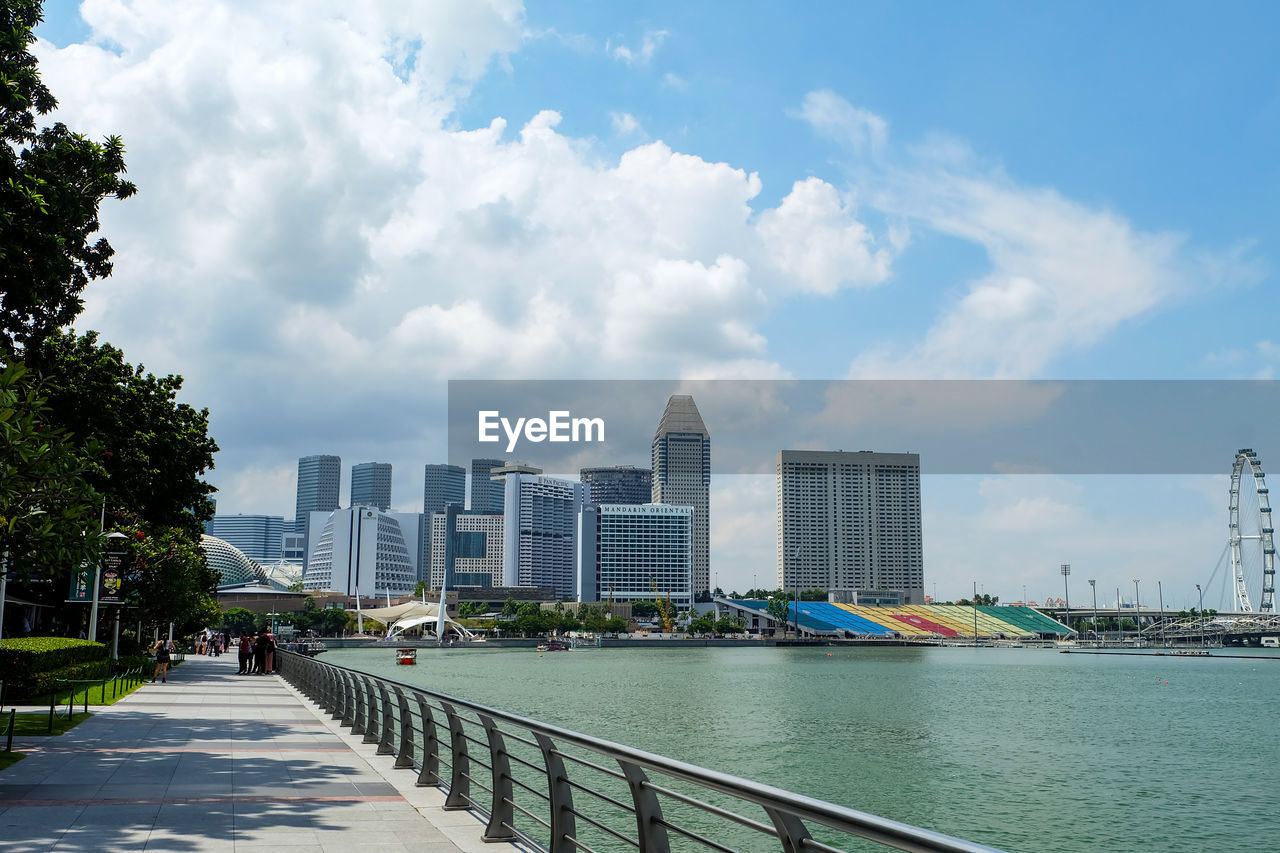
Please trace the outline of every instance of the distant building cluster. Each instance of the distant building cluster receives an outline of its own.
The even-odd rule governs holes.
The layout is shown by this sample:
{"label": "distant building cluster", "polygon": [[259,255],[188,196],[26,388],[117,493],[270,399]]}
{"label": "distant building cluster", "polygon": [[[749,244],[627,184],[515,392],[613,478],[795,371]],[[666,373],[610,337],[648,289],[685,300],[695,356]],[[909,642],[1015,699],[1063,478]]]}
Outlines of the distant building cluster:
{"label": "distant building cluster", "polygon": [[[223,586],[261,584],[379,598],[411,594],[420,581],[433,590],[464,587],[551,588],[560,599],[623,602],[663,598],[682,611],[711,591],[710,534],[711,436],[691,395],[672,395],[660,417],[650,449],[652,469],[623,465],[583,468],[577,480],[548,477],[536,466],[497,458],[472,459],[469,466],[425,464],[422,513],[392,510],[392,465],[379,461],[351,465],[349,506],[340,506],[341,458],[333,454],[299,458],[294,517],[218,514],[206,526],[205,550],[223,574]],[[777,583],[783,588],[878,591],[906,604],[923,601],[924,580],[918,455],[902,453],[782,450],[777,455]]]}

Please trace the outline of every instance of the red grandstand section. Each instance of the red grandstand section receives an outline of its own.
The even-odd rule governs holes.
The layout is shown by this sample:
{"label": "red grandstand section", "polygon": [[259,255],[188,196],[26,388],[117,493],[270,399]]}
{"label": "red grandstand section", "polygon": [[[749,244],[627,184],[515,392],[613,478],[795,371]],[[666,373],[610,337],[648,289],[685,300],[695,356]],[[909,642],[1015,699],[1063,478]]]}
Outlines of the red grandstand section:
{"label": "red grandstand section", "polygon": [[912,614],[896,614],[891,614],[892,618],[912,625],[922,630],[929,631],[943,636],[954,637],[960,636],[958,632],[948,627]]}

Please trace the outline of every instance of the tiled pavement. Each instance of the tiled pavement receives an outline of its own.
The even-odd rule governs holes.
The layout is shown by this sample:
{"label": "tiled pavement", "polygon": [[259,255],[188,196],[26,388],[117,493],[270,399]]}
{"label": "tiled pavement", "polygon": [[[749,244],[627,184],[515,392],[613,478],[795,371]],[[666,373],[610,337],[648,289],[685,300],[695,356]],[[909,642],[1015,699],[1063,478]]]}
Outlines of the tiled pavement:
{"label": "tiled pavement", "polygon": [[192,657],[171,672],[168,684],[148,684],[113,706],[96,709],[94,716],[58,738],[15,738],[15,746],[28,757],[0,772],[0,851],[267,851],[418,851],[422,853],[501,853],[518,848],[481,841],[482,824],[470,812],[442,811],[443,795],[435,788],[414,788],[416,772],[391,770],[391,758],[374,756],[375,745],[362,745],[276,676],[237,676],[235,656]]}

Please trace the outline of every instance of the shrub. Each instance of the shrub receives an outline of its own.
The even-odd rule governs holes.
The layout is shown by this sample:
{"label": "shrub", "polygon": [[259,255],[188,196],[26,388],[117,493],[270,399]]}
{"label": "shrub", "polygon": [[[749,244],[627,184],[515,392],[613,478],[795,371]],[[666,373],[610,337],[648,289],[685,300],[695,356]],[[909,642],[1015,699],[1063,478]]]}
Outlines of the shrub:
{"label": "shrub", "polygon": [[107,649],[104,644],[85,640],[52,637],[6,639],[0,649],[0,679],[6,683],[6,694],[13,698],[35,695],[48,690],[54,678],[96,678],[107,672]]}

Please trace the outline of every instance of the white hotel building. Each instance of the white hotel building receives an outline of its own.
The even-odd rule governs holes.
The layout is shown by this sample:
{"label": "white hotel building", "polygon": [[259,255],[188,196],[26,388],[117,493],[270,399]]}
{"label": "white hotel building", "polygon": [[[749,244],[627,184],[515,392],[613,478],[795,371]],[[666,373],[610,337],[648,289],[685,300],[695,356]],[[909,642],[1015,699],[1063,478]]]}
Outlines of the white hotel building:
{"label": "white hotel building", "polygon": [[614,601],[654,600],[654,586],[662,598],[668,597],[676,610],[689,610],[693,599],[693,508],[652,503],[639,505],[608,504],[585,510],[582,515],[583,563],[581,579],[581,601],[600,600],[612,595]]}

